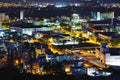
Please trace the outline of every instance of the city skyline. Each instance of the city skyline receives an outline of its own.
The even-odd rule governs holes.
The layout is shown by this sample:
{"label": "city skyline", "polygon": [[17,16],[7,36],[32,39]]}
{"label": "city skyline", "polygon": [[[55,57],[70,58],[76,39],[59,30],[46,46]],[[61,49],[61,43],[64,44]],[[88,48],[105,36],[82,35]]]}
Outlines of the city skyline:
{"label": "city skyline", "polygon": [[1,79],[6,80],[37,80],[80,80],[78,79],[85,80],[120,80],[120,75],[119,77],[120,69],[120,0],[0,0],[0,75],[2,75]]}
{"label": "city skyline", "polygon": [[[97,0],[2,0],[0,2],[25,2],[29,1],[27,2],[31,1],[42,2],[66,2],[64,3],[69,2],[74,2],[87,1],[95,1]],[[120,1],[118,0],[99,0],[96,1],[102,2],[116,2],[120,3]]]}

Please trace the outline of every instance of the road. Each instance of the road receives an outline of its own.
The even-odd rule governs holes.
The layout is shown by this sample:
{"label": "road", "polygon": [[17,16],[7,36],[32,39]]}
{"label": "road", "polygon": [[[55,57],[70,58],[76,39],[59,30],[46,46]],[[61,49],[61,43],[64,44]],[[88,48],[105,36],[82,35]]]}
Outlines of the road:
{"label": "road", "polygon": [[97,60],[93,60],[87,57],[85,57],[77,53],[73,53],[76,55],[74,56],[80,57],[84,58],[82,59],[84,60],[90,63],[91,63],[96,66],[102,68],[107,68],[109,66],[105,66],[107,65],[101,63]]}
{"label": "road", "polygon": [[[81,58],[82,57],[84,61],[86,61],[98,67],[102,68],[106,68],[106,65],[101,63],[97,60],[97,57],[95,60],[95,54],[87,52],[87,51],[81,49],[71,50],[67,50],[69,49],[65,50],[65,51],[60,50],[53,46],[49,44],[49,48],[55,53],[61,54],[65,54],[65,52],[66,50],[66,53],[70,54],[72,52],[74,55],[75,56],[78,58],[80,57]],[[108,67],[108,66],[107,65],[107,67]]]}

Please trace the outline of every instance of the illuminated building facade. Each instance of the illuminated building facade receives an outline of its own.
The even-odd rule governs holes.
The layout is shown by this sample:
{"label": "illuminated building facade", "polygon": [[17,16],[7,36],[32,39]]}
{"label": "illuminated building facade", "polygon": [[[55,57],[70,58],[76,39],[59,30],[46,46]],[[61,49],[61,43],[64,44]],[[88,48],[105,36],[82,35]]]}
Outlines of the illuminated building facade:
{"label": "illuminated building facade", "polygon": [[105,43],[101,44],[101,45],[99,49],[96,49],[96,57],[99,58],[99,59],[101,63],[105,63],[107,65],[111,66],[115,68],[120,69],[120,62],[119,64],[120,60],[120,48],[108,48],[108,45]]}
{"label": "illuminated building facade", "polygon": [[1,22],[9,20],[9,16],[4,13],[0,13],[0,21],[3,21]]}
{"label": "illuminated building facade", "polygon": [[79,14],[72,14],[71,22],[72,26],[72,29],[75,29],[73,28],[77,29],[81,29],[82,28],[82,24],[88,21],[85,19],[80,19],[80,18]]}
{"label": "illuminated building facade", "polygon": [[20,12],[20,20],[23,20],[24,18],[24,11],[22,9]]}

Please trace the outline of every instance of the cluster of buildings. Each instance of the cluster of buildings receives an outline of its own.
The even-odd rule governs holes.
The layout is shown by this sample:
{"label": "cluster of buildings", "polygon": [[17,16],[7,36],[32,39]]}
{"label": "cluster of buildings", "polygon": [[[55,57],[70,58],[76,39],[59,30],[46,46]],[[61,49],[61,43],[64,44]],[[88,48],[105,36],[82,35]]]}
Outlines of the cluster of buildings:
{"label": "cluster of buildings", "polygon": [[[3,39],[2,40],[6,42],[10,43],[8,47],[9,51],[8,54],[13,53],[15,60],[14,60],[15,65],[19,65],[19,62],[23,64],[22,69],[26,69],[27,72],[31,72],[31,65],[33,68],[32,70],[34,75],[36,73],[40,73],[44,72],[43,69],[43,63],[49,62],[52,66],[58,62],[62,62],[63,68],[64,71],[68,74],[80,74],[87,73],[90,75],[94,72],[96,71],[96,67],[93,67],[94,65],[100,68],[105,69],[103,67],[107,68],[106,65],[109,66],[115,66],[113,67],[119,66],[120,57],[119,53],[120,49],[120,41],[119,43],[120,36],[119,32],[120,22],[119,18],[114,18],[114,12],[110,13],[110,18],[103,18],[100,12],[97,12],[97,18],[93,19],[81,19],[78,14],[72,14],[71,18],[63,16],[56,19],[57,18],[52,18],[50,19],[46,18],[42,20],[38,18],[34,19],[25,19],[24,16],[24,12],[22,9],[20,12],[20,19],[16,20],[17,21],[13,20],[13,22],[8,26],[10,26],[9,30],[2,30],[1,28],[0,35]],[[0,17],[1,21],[2,21],[2,19],[4,24],[4,20],[9,20],[9,16],[8,16],[1,12]],[[9,48],[10,45],[12,45],[16,48],[13,49]],[[19,55],[20,52],[23,55]],[[21,59],[15,59],[19,57]],[[24,46],[24,49],[21,48]],[[13,50],[12,52],[9,50]],[[26,47],[29,46],[29,48]]]}

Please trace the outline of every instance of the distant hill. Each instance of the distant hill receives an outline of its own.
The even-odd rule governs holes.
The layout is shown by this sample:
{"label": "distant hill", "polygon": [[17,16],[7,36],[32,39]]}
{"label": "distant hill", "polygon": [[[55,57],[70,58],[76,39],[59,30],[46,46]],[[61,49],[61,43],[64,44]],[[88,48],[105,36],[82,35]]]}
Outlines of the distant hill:
{"label": "distant hill", "polygon": [[[64,3],[72,2],[76,2],[87,1],[91,1],[89,0],[0,0],[0,2],[31,2],[29,1],[33,2],[32,1],[36,2],[34,1],[39,2],[66,2]],[[93,1],[97,1],[107,3],[120,3],[120,0],[90,0]]]}

